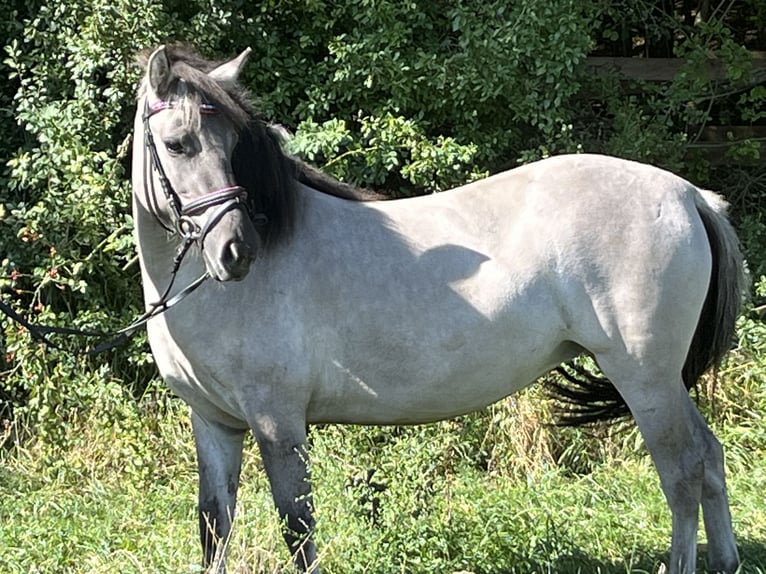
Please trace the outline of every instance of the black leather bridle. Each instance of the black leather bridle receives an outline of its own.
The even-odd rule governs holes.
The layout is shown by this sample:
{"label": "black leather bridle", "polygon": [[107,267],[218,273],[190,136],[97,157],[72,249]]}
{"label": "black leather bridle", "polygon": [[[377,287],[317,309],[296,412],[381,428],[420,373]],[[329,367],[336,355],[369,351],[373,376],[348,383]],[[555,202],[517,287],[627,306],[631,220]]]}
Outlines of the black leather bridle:
{"label": "black leather bridle", "polygon": [[[238,207],[247,200],[247,190],[240,186],[228,186],[208,193],[184,205],[166,174],[161,162],[149,121],[153,114],[176,107],[176,102],[172,100],[160,100],[151,104],[146,99],[142,118],[144,129],[144,144],[149,153],[148,160],[156,173],[165,197],[171,209],[173,221],[170,227],[161,217],[157,208],[154,180],[150,176],[144,186],[147,207],[161,226],[172,233],[177,233],[182,239],[174,257],[170,282],[157,302],[151,304],[148,310],[125,330],[132,332],[153,317],[160,314],[175,305],[199,287],[211,275],[206,271],[186,287],[173,296],[170,296],[180,266],[190,247],[197,242],[202,249],[207,234],[221,219],[227,212]],[[201,214],[211,208],[215,208],[201,228],[191,217]],[[254,225],[265,225],[268,220],[266,214],[250,214]],[[217,114],[215,106],[207,103],[200,103],[200,112],[204,114]],[[145,169],[145,175],[150,169]]]}
{"label": "black leather bridle", "polygon": [[[144,144],[149,153],[149,160],[158,178],[165,197],[171,209],[173,218],[172,227],[167,224],[157,211],[153,180],[150,179],[149,185],[145,185],[146,200],[147,206],[161,225],[171,233],[176,232],[186,241],[198,241],[202,244],[206,235],[228,211],[235,208],[247,199],[247,191],[242,186],[229,186],[208,193],[184,205],[166,174],[161,162],[156,144],[150,126],[150,118],[157,113],[175,107],[176,102],[162,100],[150,105],[147,100],[144,107],[143,119],[144,133]],[[208,219],[203,228],[198,227],[191,217],[202,213],[215,205],[217,208]],[[217,114],[215,106],[203,103],[200,107],[201,114]]]}

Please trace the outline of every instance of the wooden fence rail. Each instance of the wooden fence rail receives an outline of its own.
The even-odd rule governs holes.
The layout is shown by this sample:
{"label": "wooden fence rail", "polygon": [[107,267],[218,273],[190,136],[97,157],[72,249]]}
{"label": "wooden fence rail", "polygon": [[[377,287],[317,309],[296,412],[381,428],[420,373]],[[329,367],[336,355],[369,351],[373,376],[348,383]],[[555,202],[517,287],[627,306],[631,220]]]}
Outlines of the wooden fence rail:
{"label": "wooden fence rail", "polygon": [[[708,125],[701,131],[697,140],[689,144],[689,148],[699,150],[713,163],[756,163],[766,164],[766,125]],[[589,57],[585,64],[594,71],[615,72],[627,80],[643,81],[660,83],[673,81],[685,63],[684,59],[674,58]],[[745,81],[734,83],[733,88],[738,92],[743,92],[757,85],[766,83],[766,52],[752,52],[752,67],[750,77]],[[759,160],[744,158],[733,158],[726,153],[734,146],[747,141],[760,143],[763,151]],[[710,81],[729,82],[725,66],[720,60],[709,60],[707,67]]]}

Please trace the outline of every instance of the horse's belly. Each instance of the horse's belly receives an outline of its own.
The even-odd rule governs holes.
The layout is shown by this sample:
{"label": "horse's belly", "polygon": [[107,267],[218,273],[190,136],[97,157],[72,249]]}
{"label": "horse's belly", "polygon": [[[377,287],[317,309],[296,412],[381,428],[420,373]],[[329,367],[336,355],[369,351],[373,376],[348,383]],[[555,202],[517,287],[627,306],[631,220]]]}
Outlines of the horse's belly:
{"label": "horse's belly", "polygon": [[446,352],[432,363],[422,360],[409,361],[401,360],[382,369],[383,365],[376,365],[373,373],[360,365],[348,365],[336,360],[328,370],[325,384],[320,386],[313,395],[307,414],[308,421],[313,423],[326,422],[366,424],[407,424],[431,422],[479,410],[525,387],[556,365],[578,354],[579,347],[569,342],[552,343],[545,348],[499,348],[493,353],[474,353]]}

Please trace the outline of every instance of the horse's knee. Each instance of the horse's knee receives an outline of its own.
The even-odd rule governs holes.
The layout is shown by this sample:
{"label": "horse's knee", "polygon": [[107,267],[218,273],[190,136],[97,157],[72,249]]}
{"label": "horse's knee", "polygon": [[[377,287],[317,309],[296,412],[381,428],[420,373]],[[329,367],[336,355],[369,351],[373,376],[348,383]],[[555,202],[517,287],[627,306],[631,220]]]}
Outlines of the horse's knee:
{"label": "horse's knee", "polygon": [[316,554],[312,537],[315,525],[312,513],[304,509],[293,509],[282,517],[284,526],[283,537],[299,569],[305,571],[309,569],[316,559]]}
{"label": "horse's knee", "polygon": [[304,445],[300,444],[289,447],[284,445],[280,448],[274,448],[272,444],[261,448],[263,463],[270,482],[275,505],[285,528],[285,539],[301,541],[313,531],[314,525],[312,496],[307,452]]}

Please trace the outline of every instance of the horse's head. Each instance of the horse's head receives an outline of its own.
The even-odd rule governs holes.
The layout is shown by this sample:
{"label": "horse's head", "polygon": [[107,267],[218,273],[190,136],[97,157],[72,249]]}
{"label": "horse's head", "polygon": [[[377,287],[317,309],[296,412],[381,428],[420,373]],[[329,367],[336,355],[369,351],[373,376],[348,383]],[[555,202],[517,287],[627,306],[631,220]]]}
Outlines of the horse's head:
{"label": "horse's head", "polygon": [[167,230],[179,234],[187,244],[195,243],[200,247],[208,274],[219,281],[240,280],[246,276],[259,244],[259,237],[254,226],[266,216],[254,214],[248,196],[258,191],[239,186],[231,163],[241,133],[245,131],[250,120],[247,110],[240,106],[233,95],[241,69],[249,53],[249,49],[236,58],[212,69],[199,68],[188,60],[172,60],[166,47],[161,46],[148,57],[138,110],[140,124],[144,137],[143,185],[133,185],[136,192],[135,200]]}

